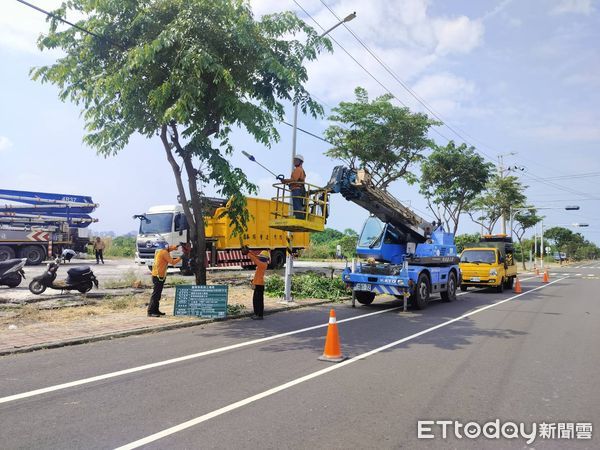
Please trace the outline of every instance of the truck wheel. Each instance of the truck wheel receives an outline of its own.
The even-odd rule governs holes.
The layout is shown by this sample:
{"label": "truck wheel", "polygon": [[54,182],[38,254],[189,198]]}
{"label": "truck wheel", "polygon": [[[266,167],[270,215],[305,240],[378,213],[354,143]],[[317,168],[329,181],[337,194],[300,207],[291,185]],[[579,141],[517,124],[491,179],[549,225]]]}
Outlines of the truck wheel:
{"label": "truck wheel", "polygon": [[283,268],[284,265],[286,261],[286,256],[285,251],[281,250],[282,249],[278,249],[271,252],[271,263],[269,266],[270,269],[274,269],[275,270]]}
{"label": "truck wheel", "polygon": [[15,258],[15,254],[13,249],[7,246],[0,246],[0,262]]}
{"label": "truck wheel", "polygon": [[418,278],[413,297],[413,305],[416,309],[420,310],[424,309],[427,305],[429,301],[430,293],[430,284],[428,276],[423,273],[421,273]]}
{"label": "truck wheel", "polygon": [[38,280],[34,280],[30,282],[29,287],[30,292],[34,294],[38,295],[42,294],[46,289],[46,286],[43,284]]}
{"label": "truck wheel", "polygon": [[360,291],[356,291],[355,293],[355,297],[358,302],[364,305],[368,305],[372,303],[375,297],[375,293],[371,292]]}
{"label": "truck wheel", "polygon": [[460,287],[461,292],[466,292],[468,288],[468,286],[466,285],[461,284]]}
{"label": "truck wheel", "polygon": [[27,259],[26,265],[38,265],[42,263],[45,259],[45,253],[43,248],[39,246],[30,245],[25,247],[21,249],[19,257]]}
{"label": "truck wheel", "polygon": [[18,273],[12,273],[7,276],[4,279],[0,284],[3,284],[11,288],[16,287],[21,283],[22,279],[21,275]]}
{"label": "truck wheel", "polygon": [[504,285],[505,283],[504,278],[496,288],[496,292],[499,293],[503,293],[504,291]]}
{"label": "truck wheel", "polygon": [[441,299],[445,302],[453,302],[456,298],[456,292],[457,288],[456,277],[454,273],[455,272],[451,272],[448,279],[447,286],[447,291],[441,293]]}

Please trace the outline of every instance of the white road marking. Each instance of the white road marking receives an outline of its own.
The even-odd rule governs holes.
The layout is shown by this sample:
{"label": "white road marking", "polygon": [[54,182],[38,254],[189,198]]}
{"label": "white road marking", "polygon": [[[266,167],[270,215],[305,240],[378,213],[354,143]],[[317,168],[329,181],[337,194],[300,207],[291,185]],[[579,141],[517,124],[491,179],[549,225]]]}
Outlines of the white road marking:
{"label": "white road marking", "polygon": [[355,362],[363,360],[371,356],[451,324],[522,296],[546,287],[559,281],[563,280],[568,277],[562,277],[548,283],[514,296],[464,314],[455,318],[385,345],[344,361],[288,382],[242,400],[230,404],[224,407],[143,438],[117,448],[116,450],[131,450],[156,441],[219,416],[300,384],[346,366]]}
{"label": "white road marking", "polygon": [[[321,328],[327,327],[328,323],[318,325],[304,328],[267,337],[244,342],[201,352],[161,361],[131,368],[87,378],[35,390],[0,398],[0,404],[47,393],[95,382],[150,369],[177,363],[218,353],[236,349],[277,339]],[[360,319],[400,309],[402,309],[402,306],[381,310],[345,319],[339,320],[338,323],[342,323]]]}
{"label": "white road marking", "polygon": [[[51,386],[0,398],[0,404],[44,394],[91,383],[147,370],[181,362],[223,352],[262,343],[281,338],[310,331],[321,328],[327,327],[328,323],[317,325],[262,338],[192,354],[148,364],[118,371],[108,373]],[[404,306],[400,306],[340,320],[336,323],[343,323],[361,319],[396,310],[402,309]],[[457,296],[468,294],[467,292],[457,294]],[[521,280],[525,281],[536,277],[531,277]]]}

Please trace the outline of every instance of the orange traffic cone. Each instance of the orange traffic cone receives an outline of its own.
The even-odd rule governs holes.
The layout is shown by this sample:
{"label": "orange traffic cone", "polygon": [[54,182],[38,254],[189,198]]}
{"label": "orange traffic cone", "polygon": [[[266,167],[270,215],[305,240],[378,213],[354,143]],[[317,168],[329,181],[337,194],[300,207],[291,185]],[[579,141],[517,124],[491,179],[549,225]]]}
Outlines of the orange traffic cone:
{"label": "orange traffic cone", "polygon": [[336,318],[334,309],[330,310],[329,322],[323,356],[318,357],[319,360],[333,362],[341,362],[347,358],[342,355],[341,350]]}
{"label": "orange traffic cone", "polygon": [[549,277],[548,270],[546,269],[543,276],[543,283],[548,283],[549,281]]}
{"label": "orange traffic cone", "polygon": [[520,281],[517,276],[515,279],[515,283],[513,291],[518,294],[522,293],[522,290]]}

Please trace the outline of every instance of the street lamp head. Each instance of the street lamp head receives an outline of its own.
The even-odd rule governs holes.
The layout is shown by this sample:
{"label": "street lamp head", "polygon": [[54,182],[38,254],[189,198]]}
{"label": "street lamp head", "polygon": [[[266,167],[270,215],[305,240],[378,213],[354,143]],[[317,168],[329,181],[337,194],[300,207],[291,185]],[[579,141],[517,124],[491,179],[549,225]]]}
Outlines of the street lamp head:
{"label": "street lamp head", "polygon": [[565,210],[578,210],[581,208],[577,205],[569,205],[565,207]]}
{"label": "street lamp head", "polygon": [[589,227],[589,224],[585,223],[573,223],[572,225],[575,227]]}
{"label": "street lamp head", "polygon": [[350,21],[357,17],[356,12],[353,12],[344,18],[343,21],[345,23]]}

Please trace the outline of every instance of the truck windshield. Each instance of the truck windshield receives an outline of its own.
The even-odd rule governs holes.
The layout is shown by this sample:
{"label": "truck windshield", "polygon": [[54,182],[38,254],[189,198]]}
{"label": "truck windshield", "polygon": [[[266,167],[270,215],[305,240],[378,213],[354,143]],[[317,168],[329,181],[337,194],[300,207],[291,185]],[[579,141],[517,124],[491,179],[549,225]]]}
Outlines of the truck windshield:
{"label": "truck windshield", "polygon": [[491,250],[465,250],[462,254],[460,262],[471,263],[481,263],[494,264],[496,261],[495,251]]}
{"label": "truck windshield", "polygon": [[378,241],[380,241],[383,235],[383,224],[378,218],[374,217],[370,217],[365,223],[362,230],[359,241],[359,247],[372,247],[377,244]]}
{"label": "truck windshield", "polygon": [[144,220],[140,220],[140,225],[139,234],[148,234],[167,233],[172,231],[173,213],[159,213],[157,214],[147,214],[146,216],[149,222]]}

